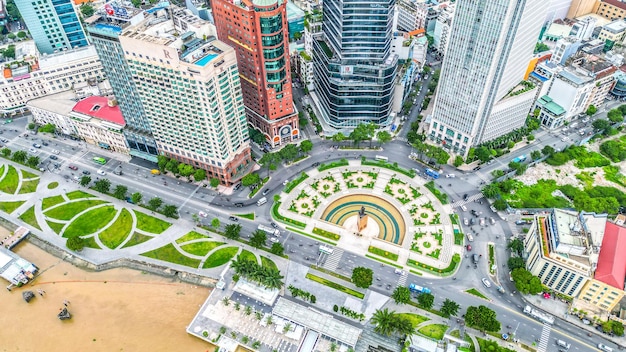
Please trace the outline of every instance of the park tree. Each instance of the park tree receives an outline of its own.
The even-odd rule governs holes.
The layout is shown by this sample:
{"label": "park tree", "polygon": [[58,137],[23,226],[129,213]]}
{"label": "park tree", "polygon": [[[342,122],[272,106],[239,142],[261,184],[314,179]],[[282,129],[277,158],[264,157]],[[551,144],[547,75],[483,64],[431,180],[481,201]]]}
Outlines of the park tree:
{"label": "park tree", "polygon": [[403,286],[397,286],[394,290],[392,296],[391,296],[397,304],[406,304],[410,302],[411,300],[411,293],[409,289],[407,287]]}
{"label": "park tree", "polygon": [[175,174],[179,171],[178,167],[179,163],[177,160],[171,159],[170,159],[165,166],[165,170],[166,170]]}
{"label": "park tree", "polygon": [[[193,177],[196,182],[198,182],[202,181],[206,179],[206,171],[203,169],[199,168],[194,171]],[[213,187],[217,187],[217,185],[215,186],[211,186]],[[218,183],[219,185],[219,181],[218,179]],[[213,184],[211,181],[211,185]]]}
{"label": "park tree", "polygon": [[463,157],[462,157],[458,155],[455,158],[453,165],[456,167],[463,165],[464,161]]}
{"label": "park tree", "polygon": [[81,251],[85,246],[85,241],[82,237],[78,236],[69,237],[66,243],[67,248],[74,251]]}
{"label": "park tree", "polygon": [[210,182],[210,186],[214,188],[218,187],[218,186],[220,183],[218,178],[212,177],[214,178],[211,178]]}
{"label": "park tree", "polygon": [[363,288],[367,288],[372,285],[373,279],[373,273],[372,269],[367,268],[363,267],[355,267],[352,273],[352,282],[358,287]]}
{"label": "park tree", "polygon": [[48,133],[54,134],[56,130],[56,126],[54,124],[50,123],[44,125],[39,128],[39,132]]}
{"label": "park tree", "polygon": [[30,122],[27,126],[28,129],[32,131],[33,130],[36,128],[36,124],[31,122],[31,124]]}
{"label": "park tree", "polygon": [[599,131],[603,131],[610,127],[610,123],[608,120],[602,119],[598,119],[592,123],[592,128],[593,126],[594,131],[599,132]]}
{"label": "park tree", "polygon": [[265,135],[261,132],[254,128],[248,128],[250,139],[255,143],[256,143],[261,146],[267,141]]}
{"label": "park tree", "polygon": [[380,146],[387,143],[391,141],[392,137],[390,133],[387,131],[383,130],[378,132],[377,131],[376,138],[379,142]]}
{"label": "park tree", "polygon": [[443,303],[440,311],[444,316],[445,317],[455,316],[460,308],[460,305],[456,302],[446,298]]}
{"label": "park tree", "polygon": [[508,260],[507,264],[510,270],[513,270],[519,268],[524,268],[525,264],[523,258],[519,257],[510,257]]}
{"label": "park tree", "polygon": [[306,154],[311,151],[313,147],[313,143],[309,140],[305,140],[300,143],[300,150],[301,152]]}
{"label": "park tree", "polygon": [[176,206],[174,205],[169,205],[169,204],[164,206],[162,212],[166,217],[173,218],[178,218],[178,213],[177,215],[178,210]]}
{"label": "park tree", "polygon": [[237,240],[240,236],[241,226],[240,224],[229,224],[225,226],[224,236],[229,239],[233,240]]}
{"label": "park tree", "polygon": [[148,202],[148,208],[154,211],[155,211],[163,204],[163,200],[159,197],[152,197]]}
{"label": "park tree", "polygon": [[493,205],[495,209],[502,211],[502,210],[506,210],[508,207],[507,201],[502,198],[499,198],[494,201]]}
{"label": "park tree", "polygon": [[10,149],[6,147],[4,147],[0,152],[2,153],[3,157],[8,158],[11,154],[12,153],[11,149]]}
{"label": "park tree", "polygon": [[494,199],[498,197],[500,193],[500,190],[497,183],[492,183],[487,185],[483,188],[482,192],[485,197],[489,199]]}
{"label": "park tree", "polygon": [[281,159],[281,158],[278,153],[265,153],[258,161],[259,164],[267,168],[267,174],[268,178],[269,176],[270,171],[272,171],[276,169],[276,164],[280,163]]}
{"label": "park tree", "polygon": [[488,331],[495,332],[499,331],[501,326],[500,322],[496,318],[496,312],[485,306],[481,305],[477,307],[473,306],[468,306],[465,316],[465,320],[467,325],[478,329],[484,331]]}
{"label": "park tree", "polygon": [[138,204],[142,201],[143,195],[141,193],[137,192],[136,192],[131,195],[131,199],[132,203],[137,204]]}
{"label": "park tree", "polygon": [[586,115],[591,116],[592,116],[597,112],[597,108],[593,105],[589,105],[589,106],[585,112]]}
{"label": "park tree", "polygon": [[246,175],[242,178],[241,182],[244,187],[246,187],[258,184],[260,181],[260,176],[256,173],[251,173]]}
{"label": "park tree", "polygon": [[85,187],[90,184],[91,180],[92,180],[90,176],[83,175],[85,176],[82,176],[79,182],[80,185],[84,187]]}
{"label": "park tree", "polygon": [[111,183],[108,179],[102,178],[104,179],[97,180],[94,185],[94,189],[99,192],[104,193],[108,193],[110,189]]}
{"label": "park tree", "polygon": [[612,109],[607,113],[607,117],[610,122],[615,123],[622,122],[623,120],[623,115],[620,109]]}
{"label": "park tree", "polygon": [[355,146],[359,147],[361,141],[366,140],[367,140],[369,135],[367,134],[369,133],[367,125],[363,123],[361,123],[354,128],[350,134],[349,137],[353,142]]}
{"label": "park tree", "polygon": [[221,224],[219,218],[213,218],[211,222],[211,227],[212,227],[216,230],[220,228]]}
{"label": "park tree", "polygon": [[343,133],[339,132],[332,136],[332,140],[333,142],[337,142],[339,144],[346,139],[346,137]]}
{"label": "park tree", "polygon": [[418,305],[424,309],[431,309],[434,303],[434,297],[435,296],[430,293],[423,293],[417,296]]}
{"label": "park tree", "polygon": [[527,270],[523,268],[518,268],[511,271],[511,276],[515,283],[516,288],[520,293],[533,295],[539,293],[543,291],[542,285],[540,279]]}
{"label": "park tree", "polygon": [[278,153],[282,159],[288,162],[292,161],[293,160],[298,156],[299,152],[299,150],[297,146],[293,144],[288,144],[279,151]]}
{"label": "park tree", "polygon": [[24,151],[20,150],[13,153],[12,158],[12,160],[19,163],[23,163],[26,159],[27,157],[27,153]]}
{"label": "park tree", "polygon": [[26,161],[26,164],[31,167],[34,168],[40,163],[40,160],[38,156],[29,156]]}
{"label": "park tree", "polygon": [[[3,50],[1,48],[0,50],[2,54],[5,58],[15,59],[15,45],[9,45],[8,47]],[[14,40],[15,36],[13,33],[9,33],[8,37],[10,38],[12,35]]]}
{"label": "park tree", "polygon": [[536,116],[534,117],[529,117],[526,121],[526,127],[527,127],[529,131],[533,131],[539,129],[540,125],[540,121]]}
{"label": "park tree", "polygon": [[166,170],[167,163],[168,163],[170,159],[167,157],[163,155],[158,155],[157,158],[157,163],[159,170],[164,171]]}
{"label": "park tree", "polygon": [[518,238],[516,238],[512,240],[507,246],[511,251],[515,252],[518,256],[522,256],[523,250],[524,250],[524,246],[523,241]]}
{"label": "park tree", "polygon": [[481,146],[475,149],[475,154],[476,158],[477,158],[483,162],[487,162],[491,157],[492,156],[490,151],[489,148],[488,148],[484,146]]}
{"label": "park tree", "polygon": [[530,155],[533,160],[537,160],[541,158],[542,155],[541,151],[537,150],[533,150]]}
{"label": "park tree", "polygon": [[263,231],[261,230],[257,230],[253,232],[249,242],[252,247],[256,248],[260,248],[264,246],[267,240],[267,234]]}
{"label": "park tree", "polygon": [[390,311],[386,308],[384,309],[379,309],[375,311],[370,321],[371,324],[375,325],[374,330],[377,333],[386,336],[390,336],[394,330],[393,324],[397,316],[394,311]]}
{"label": "park tree", "polygon": [[127,187],[123,185],[117,185],[114,190],[113,196],[118,199],[122,200],[126,198],[126,195],[128,191],[128,187]]}
{"label": "park tree", "polygon": [[270,252],[276,255],[282,256],[284,251],[284,248],[282,244],[278,242],[274,242],[276,243],[273,243],[270,249]]}
{"label": "park tree", "polygon": [[142,4],[142,0],[131,0],[132,5],[137,8],[140,8]]}

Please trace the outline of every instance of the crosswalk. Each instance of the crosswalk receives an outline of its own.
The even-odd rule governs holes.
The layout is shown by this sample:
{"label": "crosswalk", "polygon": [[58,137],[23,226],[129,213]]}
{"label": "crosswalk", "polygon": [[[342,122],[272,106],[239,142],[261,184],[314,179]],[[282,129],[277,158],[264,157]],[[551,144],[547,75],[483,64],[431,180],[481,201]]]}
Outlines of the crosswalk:
{"label": "crosswalk", "polygon": [[335,271],[336,271],[337,268],[344,251],[340,248],[334,247],[333,252],[325,261],[323,265],[324,268],[328,270]]}
{"label": "crosswalk", "polygon": [[468,203],[473,202],[479,199],[481,199],[485,196],[481,193],[483,192],[480,192],[469,196],[467,200],[460,199],[451,204],[452,207],[459,207]]}
{"label": "crosswalk", "polygon": [[408,275],[405,271],[405,274],[401,275],[398,281],[397,286],[400,287],[405,286],[408,278]]}
{"label": "crosswalk", "polygon": [[551,334],[551,325],[545,323],[544,322],[540,340],[538,345],[537,352],[546,352],[548,347],[550,332]]}

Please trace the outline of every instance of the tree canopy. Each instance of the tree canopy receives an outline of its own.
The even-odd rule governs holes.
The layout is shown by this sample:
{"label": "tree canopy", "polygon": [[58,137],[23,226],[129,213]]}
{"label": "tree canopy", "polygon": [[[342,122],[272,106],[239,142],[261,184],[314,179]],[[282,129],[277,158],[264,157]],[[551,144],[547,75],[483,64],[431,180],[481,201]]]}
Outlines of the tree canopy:
{"label": "tree canopy", "polygon": [[499,331],[501,326],[500,322],[496,318],[496,312],[485,306],[481,305],[477,307],[473,306],[468,306],[465,316],[465,320],[467,325],[484,331],[490,331],[495,332]]}
{"label": "tree canopy", "polygon": [[372,285],[373,279],[373,273],[372,269],[367,268],[363,267],[355,267],[352,273],[352,282],[358,287],[363,288],[367,288]]}
{"label": "tree canopy", "polygon": [[516,289],[520,292],[524,294],[529,294],[533,295],[542,292],[543,290],[540,279],[536,276],[533,275],[527,270],[523,268],[512,269],[511,276],[515,282]]}

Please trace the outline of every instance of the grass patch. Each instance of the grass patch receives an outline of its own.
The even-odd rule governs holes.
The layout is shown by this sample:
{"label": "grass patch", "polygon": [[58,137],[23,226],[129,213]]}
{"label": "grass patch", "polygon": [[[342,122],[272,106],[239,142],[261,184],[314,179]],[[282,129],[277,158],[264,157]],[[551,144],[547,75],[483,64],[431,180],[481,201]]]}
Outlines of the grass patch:
{"label": "grass patch", "polygon": [[55,233],[60,234],[62,230],[65,225],[65,223],[60,223],[48,220],[46,221],[48,225]]}
{"label": "grass patch", "polygon": [[312,274],[308,272],[305,277],[308,279],[334,289],[361,299],[363,299],[365,295],[362,293],[351,289],[336,283],[320,277]]}
{"label": "grass patch", "polygon": [[397,315],[399,318],[403,318],[410,321],[412,324],[414,329],[420,324],[431,319],[428,318],[417,314],[409,313],[401,313]]}
{"label": "grass patch", "polygon": [[15,201],[11,202],[0,202],[0,210],[10,214],[18,208],[23,204],[26,202],[24,201]]}
{"label": "grass patch", "polygon": [[456,268],[461,259],[460,254],[456,253],[453,256],[449,266],[443,269],[439,269],[419,262],[411,259],[407,260],[408,265],[423,271],[425,271],[441,276],[446,276],[452,273]]}
{"label": "grass patch", "polygon": [[426,188],[430,190],[437,199],[443,204],[447,204],[448,202],[448,195],[438,190],[435,185],[433,181],[430,181],[425,184]]}
{"label": "grass patch", "polygon": [[423,335],[434,339],[438,341],[442,339],[447,329],[447,326],[442,324],[433,324],[425,326],[419,329],[418,332]]}
{"label": "grass patch", "polygon": [[409,270],[410,272],[414,274],[419,276],[423,276],[423,273],[420,272],[416,270],[410,269]]}
{"label": "grass patch", "polygon": [[154,237],[149,236],[136,232],[134,232],[131,236],[129,240],[124,244],[123,248],[131,247],[147,241],[153,238]]}
{"label": "grass patch", "polygon": [[97,205],[99,205],[107,202],[103,200],[97,199],[90,200],[86,200],[73,202],[64,204],[49,210],[44,213],[47,217],[59,220],[71,220],[75,216],[80,213]]}
{"label": "grass patch", "polygon": [[94,233],[103,228],[114,218],[117,212],[113,206],[105,206],[100,208],[94,209],[82,214],[71,223],[66,229],[63,234],[63,236],[68,238],[70,237],[88,235]]}
{"label": "grass patch", "polygon": [[352,282],[351,278],[337,273],[333,271],[326,269],[322,267],[314,266],[316,265],[311,265],[310,268],[324,273],[340,279],[348,282]]}
{"label": "grass patch", "polygon": [[23,178],[29,179],[32,178],[37,178],[40,176],[25,170],[21,170]]}
{"label": "grass patch", "polygon": [[140,254],[143,256],[172,263],[190,267],[194,268],[198,268],[200,264],[201,260],[191,258],[179,252],[173,244],[169,243],[169,244],[151,251]]}
{"label": "grass patch", "polygon": [[567,199],[553,196],[553,192],[559,189],[555,180],[538,180],[536,184],[528,186],[517,180],[510,179],[497,184],[501,195],[512,207],[531,208],[563,208],[571,206]]}
{"label": "grass patch", "polygon": [[40,230],[42,230],[37,221],[35,215],[34,206],[32,206],[22,214],[19,218],[20,219],[26,223]]}
{"label": "grass patch", "polygon": [[398,254],[392,253],[389,252],[379,248],[373,246],[369,246],[368,251],[369,252],[374,254],[391,260],[396,261],[398,260]]}
{"label": "grass patch", "polygon": [[194,255],[203,256],[207,255],[209,252],[215,248],[225,244],[224,242],[206,241],[196,241],[198,242],[193,242],[180,246],[182,250],[186,252]]}
{"label": "grass patch", "polygon": [[271,213],[273,218],[277,220],[286,224],[290,225],[303,229],[306,227],[306,224],[302,222],[285,217],[280,214],[278,210],[280,206],[281,202],[274,202],[271,209]]}
{"label": "grass patch", "polygon": [[238,256],[241,260],[251,261],[258,264],[258,262],[256,256],[251,252],[247,250],[243,249],[242,250]]}
{"label": "grass patch", "polygon": [[11,194],[15,194],[16,190],[17,190],[19,178],[17,170],[12,165],[8,165],[8,169],[6,174],[4,178],[0,182],[0,191],[4,193]]}
{"label": "grass patch", "polygon": [[381,160],[382,161],[371,161],[362,159],[361,163],[362,165],[366,165],[386,168],[403,174],[411,178],[415,177],[416,173],[412,170],[407,170],[400,167],[395,163],[392,164]]}
{"label": "grass patch", "polygon": [[36,179],[32,180],[22,181],[21,186],[18,193],[20,194],[24,194],[31,193],[35,192],[39,184],[40,180],[39,179]]}
{"label": "grass patch", "polygon": [[369,254],[366,254],[365,257],[372,259],[385,264],[398,268],[403,269],[403,267],[397,264],[380,258]]}
{"label": "grass patch", "polygon": [[65,202],[65,198],[61,195],[56,195],[58,196],[48,197],[43,199],[42,204],[42,210],[45,210],[55,205]]}
{"label": "grass patch", "polygon": [[464,243],[464,235],[463,233],[456,230],[454,230],[454,241],[455,245],[463,245]]}
{"label": "grass patch", "polygon": [[332,232],[328,231],[315,227],[312,232],[317,235],[336,241],[340,239],[342,237],[341,236]]}
{"label": "grass patch", "polygon": [[271,269],[278,269],[277,265],[270,259],[266,257],[262,256],[260,256],[261,260],[261,265],[264,267]]}
{"label": "grass patch", "polygon": [[610,166],[605,166],[603,169],[605,173],[605,179],[609,180],[610,181],[626,187],[626,176],[625,176],[619,172],[619,168],[617,166],[609,165]]}
{"label": "grass patch", "polygon": [[58,182],[52,182],[47,185],[47,188],[51,190],[56,188],[60,185],[59,184]]}
{"label": "grass patch", "polygon": [[244,214],[235,214],[233,215],[241,218],[245,218],[254,221],[255,219],[255,214],[253,213],[248,213]]}
{"label": "grass patch", "polygon": [[206,239],[210,238],[210,236],[202,234],[198,232],[195,231],[191,231],[188,233],[176,240],[176,243],[180,244],[186,242],[199,239]]}
{"label": "grass patch", "polygon": [[137,220],[137,229],[144,231],[149,233],[160,234],[166,230],[171,226],[171,223],[165,221],[151,216],[139,211],[133,210],[136,216]]}
{"label": "grass patch", "polygon": [[133,223],[133,219],[131,213],[127,209],[123,208],[114,223],[98,235],[101,242],[107,247],[112,249],[116,248],[121,245],[131,232]]}
{"label": "grass patch", "polygon": [[488,246],[489,258],[489,270],[492,275],[496,274],[495,273],[495,269],[494,271],[493,267],[495,263],[495,259],[494,246],[493,244],[489,244]]}
{"label": "grass patch", "polygon": [[84,238],[84,243],[85,247],[96,249],[101,249],[101,248],[96,241],[94,236],[92,236],[90,237]]}
{"label": "grass patch", "polygon": [[300,174],[300,176],[292,181],[288,182],[284,190],[287,193],[291,192],[296,186],[308,178],[308,175],[304,172]]}
{"label": "grass patch", "polygon": [[219,249],[209,256],[204,263],[203,268],[210,268],[217,267],[223,265],[233,258],[237,253],[240,249],[238,247],[234,247],[230,246],[232,247],[227,247]]}
{"label": "grass patch", "polygon": [[335,245],[338,243],[330,241],[320,237],[315,236],[306,232],[302,231],[298,229],[287,226],[286,229],[290,231],[295,232],[314,239],[318,241],[324,242],[328,244]]}
{"label": "grass patch", "polygon": [[95,197],[95,196],[91,194],[80,190],[76,190],[68,193],[66,195],[70,200],[86,198],[91,198]]}
{"label": "grass patch", "polygon": [[338,161],[332,162],[328,164],[323,164],[323,163],[318,167],[318,171],[323,171],[329,169],[338,167],[347,166],[349,165],[349,163],[347,159],[341,159]]}
{"label": "grass patch", "polygon": [[472,288],[464,291],[465,292],[483,299],[488,300],[490,299],[475,288]]}

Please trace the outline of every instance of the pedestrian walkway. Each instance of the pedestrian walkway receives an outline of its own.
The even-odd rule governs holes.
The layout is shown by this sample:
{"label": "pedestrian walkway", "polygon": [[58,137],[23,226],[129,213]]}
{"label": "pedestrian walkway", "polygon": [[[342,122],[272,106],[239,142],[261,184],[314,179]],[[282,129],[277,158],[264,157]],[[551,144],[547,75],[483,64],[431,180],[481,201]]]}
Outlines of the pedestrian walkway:
{"label": "pedestrian walkway", "polygon": [[336,271],[337,268],[342,256],[344,252],[341,248],[335,247],[332,254],[326,259],[323,265],[323,269],[324,268],[331,271]]}
{"label": "pedestrian walkway", "polygon": [[544,323],[541,335],[540,342],[539,341],[537,352],[546,352],[548,347],[550,333],[551,333],[552,326],[550,324]]}
{"label": "pedestrian walkway", "polygon": [[402,286],[402,287],[406,286],[407,278],[408,280],[408,273],[405,272],[404,274],[400,275],[399,279],[398,280],[397,286]]}
{"label": "pedestrian walkway", "polygon": [[482,191],[471,196],[469,196],[467,200],[463,200],[463,199],[455,201],[455,202],[451,204],[451,206],[452,208],[459,207],[468,203],[473,202],[480,199],[484,198],[484,196],[482,193]]}

